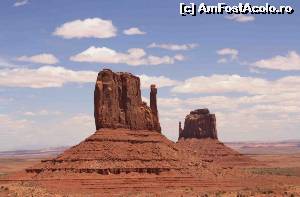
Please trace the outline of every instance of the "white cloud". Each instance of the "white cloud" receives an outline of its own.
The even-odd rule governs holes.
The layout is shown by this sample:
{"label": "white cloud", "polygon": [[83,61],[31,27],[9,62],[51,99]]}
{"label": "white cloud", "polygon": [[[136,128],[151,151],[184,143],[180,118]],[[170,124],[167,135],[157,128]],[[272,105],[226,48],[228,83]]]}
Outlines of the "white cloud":
{"label": "white cloud", "polygon": [[217,62],[221,64],[226,63],[229,61],[225,58],[222,58],[217,61]]}
{"label": "white cloud", "polygon": [[99,63],[122,64],[127,64],[132,66],[147,65],[171,64],[172,64],[177,61],[181,61],[185,58],[181,55],[176,55],[173,57],[167,56],[163,56],[161,57],[157,56],[147,55],[145,51],[143,49],[139,48],[132,48],[127,51],[127,53],[122,53],[106,47],[98,47],[92,46],[90,47],[84,51],[76,55],[70,57],[70,60],[78,62],[95,62]]}
{"label": "white cloud", "polygon": [[269,59],[264,59],[257,61],[252,64],[253,67],[266,69],[279,70],[283,71],[296,70],[300,70],[300,55],[295,51],[291,51],[285,56],[281,56],[279,55]]}
{"label": "white cloud", "polygon": [[126,35],[143,35],[147,33],[143,31],[142,31],[138,28],[137,27],[134,27],[127,29],[122,32]]}
{"label": "white cloud", "polygon": [[113,24],[111,20],[106,20],[99,18],[86,18],[88,19],[80,20],[76,20],[65,23],[61,26],[56,28],[55,32],[53,34],[57,36],[60,36],[66,39],[77,38],[108,38],[115,37],[117,33],[117,29]]}
{"label": "white cloud", "polygon": [[10,62],[5,59],[0,57],[0,68],[9,68],[18,67],[16,65]]}
{"label": "white cloud", "polygon": [[193,77],[186,80],[172,89],[172,92],[179,93],[190,93],[194,94],[199,93],[228,93],[233,92],[251,94],[263,94],[267,92],[274,94],[279,94],[283,92],[290,92],[297,91],[300,87],[300,76],[291,76],[285,77],[275,80],[268,80],[260,78],[250,77],[244,77],[237,75],[213,75],[211,76],[203,76]]}
{"label": "white cloud", "polygon": [[[180,98],[158,98],[158,106],[159,106],[163,129],[169,137],[174,137],[174,130],[178,130],[178,121],[183,119],[191,110],[199,108],[209,108],[212,113],[216,113],[217,117],[217,125],[220,136],[222,140],[255,140],[264,138],[270,140],[286,139],[290,136],[299,137],[298,131],[300,127],[299,116],[300,118],[300,105],[299,107],[300,94],[298,90],[300,89],[300,76],[288,76],[273,80],[251,77],[242,77],[238,75],[213,75],[211,76],[200,76],[191,78],[176,86],[171,91],[177,93],[206,94],[206,96],[196,97],[192,97],[184,99]],[[236,94],[228,94],[230,93],[238,93]],[[286,131],[289,132],[288,136]]]}
{"label": "white cloud", "polygon": [[39,54],[31,56],[22,56],[17,58],[18,61],[29,62],[33,63],[48,64],[55,64],[59,62],[59,61],[53,54],[43,53],[44,54]]}
{"label": "white cloud", "polygon": [[[44,66],[37,69],[20,68],[10,69],[0,69],[0,86],[9,87],[23,87],[38,88],[61,87],[67,83],[94,83],[97,77],[98,72],[90,71],[76,71],[67,69],[63,67]],[[141,82],[141,88],[149,89],[150,85],[154,83],[159,87],[168,87],[177,85],[179,82],[171,79],[164,76],[150,76],[143,74],[139,75]],[[57,113],[54,111],[40,110],[42,111],[33,112],[29,111],[24,113],[24,115],[32,116],[39,115],[47,115]]]}
{"label": "white cloud", "polygon": [[151,84],[155,84],[158,88],[167,87],[173,86],[179,83],[178,81],[170,79],[164,76],[150,76],[143,74],[144,75],[139,75],[141,82],[141,88],[145,89],[149,89]]}
{"label": "white cloud", "polygon": [[14,7],[17,7],[25,5],[30,1],[28,0],[16,0],[15,4],[14,2]]}
{"label": "white cloud", "polygon": [[[4,132],[4,131],[12,129],[20,129],[28,126],[31,125],[31,122],[25,119],[16,119],[12,118],[8,115],[4,114],[0,114],[0,130]],[[7,130],[4,130],[5,129]]]}
{"label": "white cloud", "polygon": [[218,63],[228,63],[226,62],[236,60],[238,59],[239,51],[237,49],[229,48],[224,48],[219,50],[218,49],[217,54],[222,57],[218,60]]}
{"label": "white cloud", "polygon": [[[169,137],[176,140],[178,133],[178,121],[183,121],[185,116],[192,110],[200,108],[208,108],[212,113],[216,113],[217,121],[217,126],[221,140],[255,140],[264,138],[268,140],[277,140],[283,137],[288,138],[290,134],[292,137],[299,136],[298,131],[300,124],[299,120],[300,114],[300,107],[299,105],[300,93],[296,92],[284,92],[280,94],[273,94],[267,91],[265,94],[261,94],[250,96],[205,96],[182,99],[178,98],[158,98],[158,104],[161,123],[163,126],[163,132]],[[290,131],[288,136],[285,131]]]}
{"label": "white cloud", "polygon": [[252,15],[235,14],[234,14],[230,15],[225,16],[226,19],[232,20],[237,22],[244,23],[252,21],[256,20],[254,19],[256,18]]}
{"label": "white cloud", "polygon": [[29,117],[33,121],[29,121],[23,118],[11,118],[16,116],[15,115],[9,114],[0,114],[0,128],[1,132],[0,134],[1,138],[0,149],[1,151],[5,150],[32,149],[63,146],[73,145],[78,143],[91,134],[95,131],[93,116],[88,114],[80,113],[78,114],[74,114],[67,116],[62,116],[44,119],[38,119],[38,121],[35,121],[35,117]]}
{"label": "white cloud", "polygon": [[164,44],[160,44],[152,43],[147,47],[150,48],[159,48],[169,50],[175,51],[184,50],[188,50],[196,48],[199,45],[195,43],[189,44],[170,44],[172,43]]}
{"label": "white cloud", "polygon": [[59,115],[63,113],[57,110],[53,111],[51,109],[51,111],[44,109],[43,110],[35,111],[37,112],[28,111],[24,112],[23,115],[28,116],[42,116],[55,115]]}
{"label": "white cloud", "polygon": [[94,83],[97,76],[97,72],[91,71],[78,71],[70,70],[62,67],[44,66],[37,69],[20,68],[10,69],[4,69],[0,70],[0,86],[11,87],[22,87],[39,88],[56,87],[60,87],[67,83]]}
{"label": "white cloud", "polygon": [[88,128],[92,127],[94,124],[94,117],[90,115],[81,113],[79,114],[77,114],[73,116],[68,119],[66,119],[63,123],[63,125],[71,126],[76,125],[81,125],[79,126],[84,127],[86,126]]}

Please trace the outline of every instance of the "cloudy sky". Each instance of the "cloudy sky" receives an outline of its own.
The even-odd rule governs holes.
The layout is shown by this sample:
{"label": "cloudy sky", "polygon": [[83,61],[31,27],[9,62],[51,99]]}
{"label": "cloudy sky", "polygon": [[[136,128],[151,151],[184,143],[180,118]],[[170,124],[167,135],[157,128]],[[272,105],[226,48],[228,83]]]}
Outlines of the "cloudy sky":
{"label": "cloudy sky", "polygon": [[[109,68],[115,71],[128,71],[140,76],[142,83],[143,97],[147,102],[149,95],[149,84],[156,83],[159,88],[158,98],[160,118],[163,132],[168,138],[175,141],[178,136],[178,121],[183,121],[186,114],[193,109],[206,107],[216,114],[219,138],[224,141],[244,141],[253,140],[270,141],[292,139],[300,139],[300,32],[299,1],[267,1],[271,4],[278,5],[283,4],[293,6],[295,12],[291,15],[259,15],[253,16],[199,15],[195,17],[179,15],[179,1],[174,0],[156,1],[137,0],[123,1],[107,1],[91,0],[87,1],[59,0],[46,1],[32,0],[1,0],[0,7],[0,150],[31,149],[75,144],[95,131],[93,119],[93,91],[97,73],[104,68]],[[246,1],[255,4],[262,1]],[[229,1],[231,6],[238,1]],[[212,4],[218,1],[207,1]]]}

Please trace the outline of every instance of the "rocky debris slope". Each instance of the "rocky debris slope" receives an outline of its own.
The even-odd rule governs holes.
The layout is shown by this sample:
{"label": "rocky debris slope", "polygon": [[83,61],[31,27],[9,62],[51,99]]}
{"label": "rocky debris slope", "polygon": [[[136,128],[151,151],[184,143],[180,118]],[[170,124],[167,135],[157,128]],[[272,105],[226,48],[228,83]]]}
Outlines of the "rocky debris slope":
{"label": "rocky debris slope", "polygon": [[181,123],[179,123],[179,139],[184,138],[193,138],[202,139],[206,138],[217,139],[216,119],[215,114],[210,114],[210,113],[208,109],[198,109],[193,111],[191,111],[185,118],[184,126],[183,130],[181,127]]}
{"label": "rocky debris slope", "polygon": [[246,156],[241,154],[234,150],[228,147],[218,140],[210,139],[200,139],[192,138],[190,139],[183,139],[179,140],[176,144],[176,148],[180,150],[182,155],[188,155],[187,161],[189,159],[196,163],[201,163],[205,166],[209,166],[215,168],[221,167],[222,168],[228,168],[248,166],[256,166],[256,161]]}
{"label": "rocky debris slope", "polygon": [[25,171],[38,174],[45,172],[60,172],[83,173],[93,173],[105,175],[112,174],[117,174],[135,172],[141,173],[156,174],[173,170],[178,170],[182,169],[184,165],[181,161],[178,149],[174,147],[176,145],[159,133],[142,130],[114,129],[99,129],[96,133],[89,137],[79,144],[67,150],[56,158],[48,160],[44,160],[39,164]]}
{"label": "rocky debris slope", "polygon": [[159,132],[161,131],[158,115],[156,100],[157,89],[156,89],[155,85],[151,85],[150,100],[150,108],[141,98],[140,81],[139,77],[135,76],[130,73],[122,72],[117,72],[115,73],[108,69],[103,69],[98,75],[95,87],[94,96],[94,112],[96,128],[98,130],[102,128],[124,128],[134,130],[151,130]]}
{"label": "rocky debris slope", "polygon": [[255,161],[239,153],[228,147],[218,140],[217,135],[216,123],[216,119],[215,114],[210,114],[209,109],[199,109],[192,111],[186,116],[184,124],[184,129],[181,128],[181,122],[179,122],[179,138],[176,147],[181,150],[183,155],[188,155],[187,159],[192,158],[194,161],[210,163],[213,163],[222,167],[229,167],[251,165],[255,165]]}

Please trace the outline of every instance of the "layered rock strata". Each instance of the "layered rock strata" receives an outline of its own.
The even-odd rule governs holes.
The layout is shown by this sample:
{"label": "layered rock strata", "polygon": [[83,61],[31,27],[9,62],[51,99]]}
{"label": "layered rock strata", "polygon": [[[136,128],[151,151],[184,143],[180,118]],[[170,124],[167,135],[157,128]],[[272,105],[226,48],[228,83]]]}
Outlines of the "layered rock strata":
{"label": "layered rock strata", "polygon": [[179,138],[176,144],[177,148],[182,151],[181,155],[188,155],[187,160],[194,157],[195,161],[199,161],[212,164],[213,163],[223,167],[243,166],[248,165],[253,165],[256,163],[249,158],[228,147],[218,140],[217,134],[216,123],[216,119],[215,114],[210,114],[209,109],[199,109],[192,111],[185,117],[184,128],[181,127],[181,122],[179,122]]}
{"label": "layered rock strata", "polygon": [[167,172],[173,170],[179,170],[184,167],[181,163],[179,155],[179,150],[175,148],[175,144],[159,133],[155,132],[151,132],[144,130],[131,130],[121,128],[117,129],[101,129],[77,145],[70,148],[56,158],[52,159],[44,160],[39,164],[25,170],[30,173],[40,174],[42,176],[46,173],[48,174],[52,172],[60,173],[93,173],[103,175],[129,173],[133,172],[151,174],[159,174],[163,172]]}
{"label": "layered rock strata", "polygon": [[158,115],[156,94],[157,96],[157,89],[155,85],[151,85],[150,98],[150,108],[146,103],[142,102],[139,78],[129,73],[125,73],[121,72],[115,73],[108,69],[103,69],[98,75],[94,93],[94,114],[97,131],[92,135],[77,145],[72,147],[54,159],[46,160],[35,166],[26,170],[29,173],[39,174],[37,175],[43,177],[54,172],[59,175],[66,173],[70,174],[95,173],[101,175],[128,173],[134,172],[138,173],[157,174],[174,170],[176,171],[180,170],[185,166],[180,157],[179,150],[175,148],[175,144],[160,133],[161,130]]}
{"label": "layered rock strata", "polygon": [[198,109],[193,111],[191,111],[185,118],[184,127],[182,130],[181,126],[181,122],[179,122],[179,139],[182,138],[189,138],[206,139],[204,138],[218,139],[217,134],[216,123],[216,119],[215,114],[210,114],[209,110],[207,109]]}
{"label": "layered rock strata", "polygon": [[104,69],[103,71],[99,72],[95,86],[94,97],[94,113],[96,128],[98,130],[102,128],[124,128],[134,130],[149,130],[161,132],[161,129],[159,121],[156,99],[157,89],[155,85],[151,85],[150,100],[150,108],[146,103],[142,101],[141,94],[139,77],[133,75],[125,72],[117,72],[115,73],[108,69]]}

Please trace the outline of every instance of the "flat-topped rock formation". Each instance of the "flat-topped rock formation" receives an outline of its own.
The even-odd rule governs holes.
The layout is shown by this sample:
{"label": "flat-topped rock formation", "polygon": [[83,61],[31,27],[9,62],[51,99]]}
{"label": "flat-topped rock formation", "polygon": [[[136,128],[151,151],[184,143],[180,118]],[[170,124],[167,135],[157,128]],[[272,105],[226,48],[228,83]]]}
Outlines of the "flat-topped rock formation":
{"label": "flat-topped rock formation", "polygon": [[190,158],[194,158],[197,160],[210,163],[214,162],[216,164],[220,166],[225,166],[229,167],[245,165],[253,165],[254,161],[247,157],[228,147],[218,140],[217,134],[216,123],[216,118],[215,114],[210,114],[209,109],[197,109],[192,111],[185,117],[184,128],[181,127],[181,122],[179,122],[179,136],[178,141],[176,144],[178,149],[181,150],[183,155],[189,155]]}
{"label": "flat-topped rock formation", "polygon": [[182,130],[181,125],[181,121],[179,124],[179,139],[181,138],[185,138],[185,139],[189,138],[206,139],[204,138],[218,139],[217,134],[216,123],[216,119],[215,114],[210,114],[209,110],[207,109],[198,109],[193,111],[191,111],[185,118],[184,127]]}
{"label": "flat-topped rock formation", "polygon": [[155,85],[151,85],[150,100],[150,108],[141,98],[140,81],[139,77],[135,76],[130,73],[122,72],[117,72],[115,73],[108,69],[103,69],[98,75],[95,87],[94,96],[94,112],[96,128],[98,130],[102,128],[124,128],[134,130],[150,130],[160,132],[161,130],[158,114],[156,99],[157,89]]}

